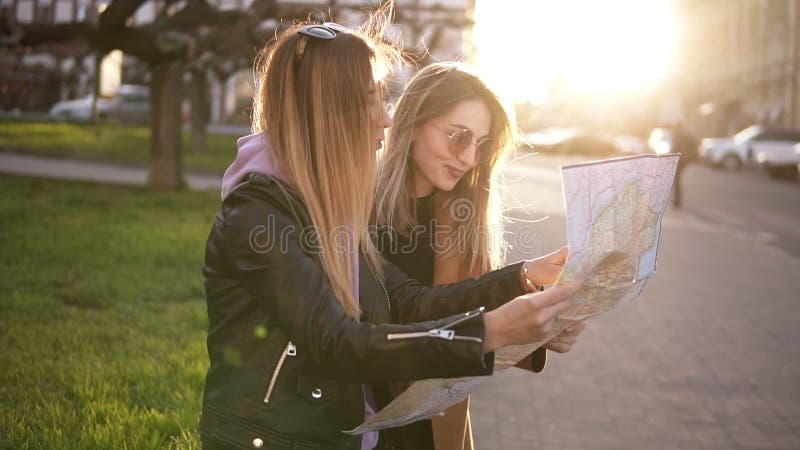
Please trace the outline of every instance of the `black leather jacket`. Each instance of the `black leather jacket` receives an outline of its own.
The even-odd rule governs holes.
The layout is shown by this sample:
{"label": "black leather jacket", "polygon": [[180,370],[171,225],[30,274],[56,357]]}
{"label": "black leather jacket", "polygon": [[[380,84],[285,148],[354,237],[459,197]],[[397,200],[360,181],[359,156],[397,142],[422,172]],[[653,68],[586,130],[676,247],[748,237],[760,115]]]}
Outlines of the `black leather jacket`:
{"label": "black leather jacket", "polygon": [[[200,429],[205,448],[320,449],[360,449],[361,437],[341,433],[359,425],[365,419],[364,383],[372,386],[379,409],[392,400],[386,383],[430,378],[487,375],[493,370],[493,354],[482,355],[484,324],[480,306],[489,310],[523,293],[517,264],[456,284],[426,288],[389,263],[384,267],[385,281],[381,284],[362,260],[359,273],[361,321],[347,316],[332,291],[305,232],[311,221],[299,196],[279,180],[252,172],[224,201],[211,230],[206,251],[204,271],[209,321],[208,350],[211,363],[206,380]],[[381,448],[391,448],[391,431],[381,431]]]}

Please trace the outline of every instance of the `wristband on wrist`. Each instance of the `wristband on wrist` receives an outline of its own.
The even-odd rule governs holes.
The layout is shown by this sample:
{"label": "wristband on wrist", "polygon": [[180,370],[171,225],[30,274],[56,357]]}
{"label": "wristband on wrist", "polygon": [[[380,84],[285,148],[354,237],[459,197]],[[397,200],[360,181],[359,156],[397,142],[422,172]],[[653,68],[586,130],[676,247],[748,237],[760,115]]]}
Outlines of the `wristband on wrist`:
{"label": "wristband on wrist", "polygon": [[530,277],[528,269],[528,265],[529,261],[525,260],[522,266],[523,276],[525,284],[525,287],[528,292],[540,292],[544,290],[544,286],[540,286],[535,284]]}

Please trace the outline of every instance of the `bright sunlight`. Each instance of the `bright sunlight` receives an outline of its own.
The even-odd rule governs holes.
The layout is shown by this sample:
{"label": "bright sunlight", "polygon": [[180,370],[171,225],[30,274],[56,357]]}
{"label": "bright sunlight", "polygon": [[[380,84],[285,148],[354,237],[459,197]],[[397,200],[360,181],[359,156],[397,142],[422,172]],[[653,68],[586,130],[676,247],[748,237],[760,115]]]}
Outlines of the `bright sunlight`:
{"label": "bright sunlight", "polygon": [[504,96],[519,102],[545,103],[554,79],[575,94],[599,97],[629,94],[653,87],[668,76],[673,65],[676,32],[669,0],[478,0],[476,5],[474,37],[476,46],[475,63],[480,73]]}

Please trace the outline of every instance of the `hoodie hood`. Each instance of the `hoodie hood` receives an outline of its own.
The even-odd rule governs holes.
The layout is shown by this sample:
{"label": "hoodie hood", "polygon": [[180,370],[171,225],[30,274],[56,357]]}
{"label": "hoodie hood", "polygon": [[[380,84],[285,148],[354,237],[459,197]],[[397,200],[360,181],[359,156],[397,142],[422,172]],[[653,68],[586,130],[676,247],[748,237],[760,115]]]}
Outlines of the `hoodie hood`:
{"label": "hoodie hood", "polygon": [[221,196],[223,201],[243,179],[248,173],[255,172],[274,177],[288,185],[292,185],[285,173],[280,169],[275,161],[272,142],[268,134],[260,132],[237,138],[237,155],[234,161],[223,174]]}
{"label": "hoodie hood", "polygon": [[[221,193],[222,201],[243,181],[247,174],[254,172],[273,177],[293,188],[293,184],[283,170],[278,167],[274,157],[274,148],[269,135],[263,131],[242,137],[237,140],[237,155],[234,161],[228,168],[223,176]],[[350,250],[354,269],[353,278],[353,283],[356,302],[359,297],[359,275],[358,271],[359,261],[357,247]]]}

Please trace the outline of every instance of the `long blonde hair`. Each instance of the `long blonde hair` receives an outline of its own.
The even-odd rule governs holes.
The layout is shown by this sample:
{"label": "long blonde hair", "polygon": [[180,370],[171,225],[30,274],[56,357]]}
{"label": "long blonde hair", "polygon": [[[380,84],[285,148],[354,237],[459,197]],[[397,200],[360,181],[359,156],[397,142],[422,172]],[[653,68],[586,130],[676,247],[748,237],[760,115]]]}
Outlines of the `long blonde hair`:
{"label": "long blonde hair", "polygon": [[386,226],[402,235],[407,235],[412,226],[417,225],[417,216],[412,195],[414,187],[413,172],[409,167],[415,130],[430,120],[445,114],[462,101],[476,99],[482,101],[491,113],[490,135],[492,156],[466,173],[451,192],[436,192],[433,198],[437,216],[447,212],[456,225],[446,240],[453,246],[444,254],[451,255],[459,248],[471,250],[472,254],[467,264],[460,267],[461,277],[486,272],[503,264],[506,248],[503,237],[502,219],[495,169],[513,146],[514,135],[509,116],[495,94],[475,75],[459,63],[436,63],[421,69],[409,82],[394,111],[393,125],[387,136],[385,147],[378,164],[378,178],[381,182],[376,195],[376,217],[378,225]]}
{"label": "long blonde hair", "polygon": [[369,91],[378,71],[386,71],[399,60],[400,54],[396,46],[381,39],[393,15],[390,3],[375,12],[360,30],[338,33],[334,39],[326,40],[302,35],[297,32],[304,23],[295,24],[275,39],[274,43],[259,55],[256,65],[259,81],[254,103],[253,130],[269,133],[273,143],[276,163],[287,175],[307,208],[314,226],[323,269],[332,288],[347,314],[358,318],[357,288],[352,282],[357,268],[353,263],[352,251],[362,251],[372,271],[382,278],[381,257],[366,232],[374,197],[376,158],[373,130],[378,126],[371,118]]}

